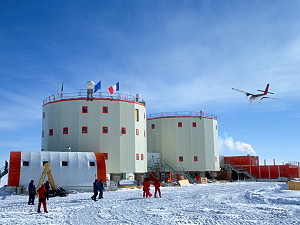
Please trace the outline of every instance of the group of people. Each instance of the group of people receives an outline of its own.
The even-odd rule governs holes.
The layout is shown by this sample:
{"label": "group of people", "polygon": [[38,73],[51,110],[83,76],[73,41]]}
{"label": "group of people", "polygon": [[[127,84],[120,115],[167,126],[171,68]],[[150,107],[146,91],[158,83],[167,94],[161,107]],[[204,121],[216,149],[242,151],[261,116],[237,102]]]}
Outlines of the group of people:
{"label": "group of people", "polygon": [[46,198],[47,200],[49,199],[49,195],[50,185],[48,181],[44,184],[36,191],[36,186],[35,188],[34,180],[31,180],[28,187],[29,198],[28,205],[34,205],[35,197],[38,192],[39,198],[38,208],[37,212],[40,213],[41,211],[41,205],[43,205],[44,211],[46,213],[48,213],[46,202]]}
{"label": "group of people", "polygon": [[[98,182],[98,179],[96,179],[93,184],[93,188],[94,194],[91,198],[92,200],[97,201],[97,196],[98,196],[98,200],[99,199],[102,199],[103,197],[103,192],[104,188],[102,179],[101,178]],[[98,191],[99,193],[99,197],[98,195]]]}
{"label": "group of people", "polygon": [[[152,196],[152,194],[150,192],[150,186],[151,184],[149,178],[146,178],[144,182],[142,183],[143,187],[143,198],[147,198]],[[161,199],[161,195],[160,186],[161,186],[160,182],[158,178],[156,178],[153,184],[155,188],[155,190],[154,197],[157,198],[157,192],[158,194]]]}

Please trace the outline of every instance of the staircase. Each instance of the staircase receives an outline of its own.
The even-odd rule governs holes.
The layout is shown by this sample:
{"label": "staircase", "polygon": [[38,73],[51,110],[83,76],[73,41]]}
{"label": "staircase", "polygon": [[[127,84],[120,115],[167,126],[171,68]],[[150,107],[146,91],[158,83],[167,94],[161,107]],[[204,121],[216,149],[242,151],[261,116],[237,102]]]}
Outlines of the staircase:
{"label": "staircase", "polygon": [[9,162],[5,161],[5,167],[4,165],[1,169],[0,167],[0,179],[5,175],[8,173],[8,163]]}
{"label": "staircase", "polygon": [[256,181],[257,181],[257,178],[248,172],[243,169],[237,168],[236,169],[233,165],[229,164],[224,164],[224,169],[226,170],[230,170],[234,171],[238,174],[243,174],[251,179],[251,180]]}
{"label": "staircase", "polygon": [[156,158],[158,159],[153,159],[153,163],[152,166],[148,166],[148,170],[151,174],[155,174],[155,177],[157,173],[165,174],[166,172],[170,172],[175,175],[182,175],[187,179],[188,179],[190,183],[194,184],[195,183],[194,179],[188,172],[185,168],[181,167],[177,167],[167,160],[163,158]]}

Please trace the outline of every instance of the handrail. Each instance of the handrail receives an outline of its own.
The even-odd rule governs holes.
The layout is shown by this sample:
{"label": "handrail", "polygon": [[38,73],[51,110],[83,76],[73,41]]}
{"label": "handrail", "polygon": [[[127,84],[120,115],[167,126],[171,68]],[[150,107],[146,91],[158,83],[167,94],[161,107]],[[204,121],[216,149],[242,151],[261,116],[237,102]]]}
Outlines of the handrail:
{"label": "handrail", "polygon": [[205,113],[202,111],[198,112],[182,111],[179,111],[175,112],[167,112],[155,113],[149,114],[147,115],[147,119],[150,119],[162,117],[170,117],[187,116],[192,116],[201,118],[203,117],[207,117],[215,119],[217,119],[217,116],[213,114]]}
{"label": "handrail", "polygon": [[[93,94],[93,98],[113,99],[130,101],[135,102],[141,103],[145,105],[145,101],[144,100],[131,95],[124,94],[118,93],[111,94],[108,92],[97,92]],[[67,93],[63,93],[54,95],[54,94],[45,98],[43,101],[43,105],[44,104],[55,101],[71,99],[87,98],[87,90],[85,89],[83,89],[79,92]]]}

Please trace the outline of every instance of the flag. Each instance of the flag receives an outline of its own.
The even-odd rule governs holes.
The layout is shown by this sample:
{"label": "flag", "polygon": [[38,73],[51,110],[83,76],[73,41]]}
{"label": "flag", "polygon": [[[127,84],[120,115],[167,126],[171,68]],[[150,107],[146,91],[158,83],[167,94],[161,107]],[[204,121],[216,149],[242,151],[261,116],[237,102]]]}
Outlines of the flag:
{"label": "flag", "polygon": [[101,81],[100,81],[95,85],[94,89],[94,93],[98,91],[100,88],[101,90]]}
{"label": "flag", "polygon": [[116,83],[116,84],[108,88],[108,89],[110,93],[111,94],[112,94],[116,91],[119,91],[119,82]]}

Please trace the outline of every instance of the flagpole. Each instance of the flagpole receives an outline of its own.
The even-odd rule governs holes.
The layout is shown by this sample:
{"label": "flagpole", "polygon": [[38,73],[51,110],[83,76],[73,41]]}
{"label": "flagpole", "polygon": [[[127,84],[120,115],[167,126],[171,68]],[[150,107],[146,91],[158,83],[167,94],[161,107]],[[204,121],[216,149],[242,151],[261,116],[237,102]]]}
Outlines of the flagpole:
{"label": "flagpole", "polygon": [[59,96],[60,92],[60,80],[58,80],[58,89],[57,96]]}

